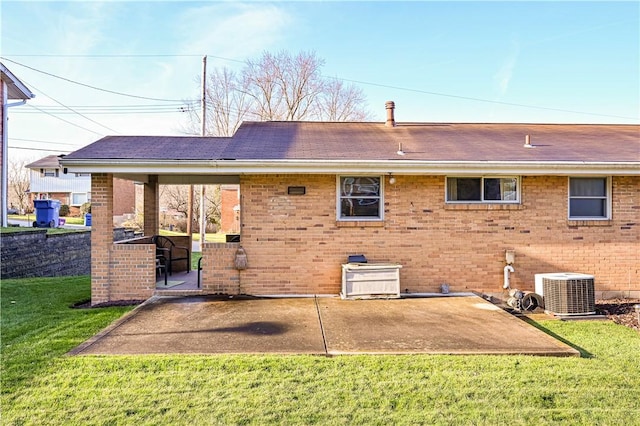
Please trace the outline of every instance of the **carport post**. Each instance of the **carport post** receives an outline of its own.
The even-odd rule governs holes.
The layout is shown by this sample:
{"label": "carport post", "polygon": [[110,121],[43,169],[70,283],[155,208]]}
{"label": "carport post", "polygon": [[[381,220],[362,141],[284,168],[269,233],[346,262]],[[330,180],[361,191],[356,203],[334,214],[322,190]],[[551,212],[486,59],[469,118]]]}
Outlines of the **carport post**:
{"label": "carport post", "polygon": [[91,208],[92,216],[91,239],[91,292],[92,304],[102,303],[110,300],[110,290],[109,286],[111,249],[114,240],[113,235],[113,174],[91,173]]}
{"label": "carport post", "polygon": [[144,185],[144,226],[143,231],[145,236],[157,235],[159,231],[159,192],[158,175],[149,175],[147,181]]}

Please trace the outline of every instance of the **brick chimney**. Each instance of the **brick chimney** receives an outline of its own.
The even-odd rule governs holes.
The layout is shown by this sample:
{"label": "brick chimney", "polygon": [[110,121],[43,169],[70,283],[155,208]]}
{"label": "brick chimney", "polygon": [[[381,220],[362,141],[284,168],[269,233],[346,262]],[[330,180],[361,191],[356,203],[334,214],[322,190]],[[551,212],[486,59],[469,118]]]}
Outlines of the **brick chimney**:
{"label": "brick chimney", "polygon": [[385,104],[387,115],[385,126],[390,127],[395,127],[396,125],[395,119],[394,117],[395,103],[392,101],[387,101]]}

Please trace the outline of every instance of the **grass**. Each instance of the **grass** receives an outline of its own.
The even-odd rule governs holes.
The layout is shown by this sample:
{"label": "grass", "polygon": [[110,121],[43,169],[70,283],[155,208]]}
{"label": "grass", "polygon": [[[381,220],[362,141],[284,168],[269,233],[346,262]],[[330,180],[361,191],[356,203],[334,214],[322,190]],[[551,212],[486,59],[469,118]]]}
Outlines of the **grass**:
{"label": "grass", "polygon": [[46,230],[48,234],[58,234],[80,232],[84,232],[84,230],[73,229],[59,228],[44,228],[22,227],[15,227],[9,226],[11,227],[0,227],[0,234],[5,234],[19,232],[28,232]]}
{"label": "grass", "polygon": [[[31,222],[35,220],[35,214],[32,214],[26,215],[7,215],[8,219],[21,220]],[[84,217],[73,217],[68,216],[64,217],[59,217],[65,219],[66,224],[84,225]]]}
{"label": "grass", "polygon": [[[208,232],[205,236],[205,242],[211,242],[224,243],[226,240],[226,234],[218,233],[213,234]],[[186,233],[182,232],[173,231],[165,230],[160,230],[160,235],[168,236],[169,237],[174,236],[178,236],[187,235]],[[192,233],[192,241],[200,241],[200,233]]]}
{"label": "grass", "polygon": [[66,352],[125,312],[129,308],[69,309],[71,303],[88,297],[89,280],[86,276],[73,278],[2,280],[2,424],[140,425],[227,424],[371,424],[640,424],[640,372],[640,335],[633,330],[608,322],[542,322],[537,325],[581,348],[585,358],[554,358],[519,356],[345,356],[329,358],[314,356],[200,356],[196,355],[114,356],[64,356]]}
{"label": "grass", "polygon": [[[54,234],[57,233],[78,232],[80,230],[60,228],[43,228],[17,227],[10,226],[8,227],[0,227],[0,233],[7,233],[43,229],[47,229],[48,233]],[[205,236],[205,242],[213,242],[222,243],[226,242],[226,234],[218,233],[213,234],[208,232]],[[184,233],[166,230],[159,230],[160,235],[169,236],[188,235]],[[81,218],[66,218],[66,224],[70,224],[83,225],[85,221]],[[200,241],[200,234],[195,232],[192,236],[192,241]],[[17,219],[26,220],[27,216],[21,216],[11,215],[10,218]]]}

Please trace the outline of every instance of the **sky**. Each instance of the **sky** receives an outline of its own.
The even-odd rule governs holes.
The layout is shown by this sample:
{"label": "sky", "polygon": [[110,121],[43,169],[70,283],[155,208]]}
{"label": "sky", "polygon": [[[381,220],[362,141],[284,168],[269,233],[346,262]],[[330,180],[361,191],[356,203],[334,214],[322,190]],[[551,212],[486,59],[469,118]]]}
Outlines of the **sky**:
{"label": "sky", "polygon": [[36,159],[53,154],[66,154],[108,135],[183,135],[189,117],[180,110],[185,101],[199,99],[203,56],[207,56],[207,69],[226,67],[238,71],[247,59],[257,59],[264,52],[312,52],[325,61],[322,74],[357,85],[364,92],[373,121],[385,121],[384,101],[395,101],[397,122],[640,123],[640,2],[472,1],[408,1],[292,1],[288,2],[144,1],[1,1],[0,61],[37,96],[25,105],[9,109],[9,159]]}

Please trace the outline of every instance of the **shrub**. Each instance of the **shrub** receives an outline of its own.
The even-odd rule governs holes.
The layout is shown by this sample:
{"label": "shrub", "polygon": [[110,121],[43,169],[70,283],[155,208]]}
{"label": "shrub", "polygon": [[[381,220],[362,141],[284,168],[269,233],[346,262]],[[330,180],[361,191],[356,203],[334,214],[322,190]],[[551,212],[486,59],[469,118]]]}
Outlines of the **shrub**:
{"label": "shrub", "polygon": [[91,203],[89,202],[85,202],[87,203],[83,203],[80,209],[83,214],[91,213]]}
{"label": "shrub", "polygon": [[69,216],[70,212],[70,209],[68,205],[64,204],[60,205],[59,214],[60,217],[64,217]]}

